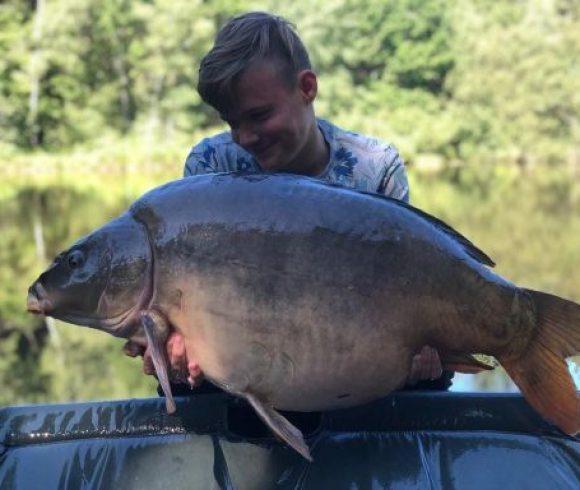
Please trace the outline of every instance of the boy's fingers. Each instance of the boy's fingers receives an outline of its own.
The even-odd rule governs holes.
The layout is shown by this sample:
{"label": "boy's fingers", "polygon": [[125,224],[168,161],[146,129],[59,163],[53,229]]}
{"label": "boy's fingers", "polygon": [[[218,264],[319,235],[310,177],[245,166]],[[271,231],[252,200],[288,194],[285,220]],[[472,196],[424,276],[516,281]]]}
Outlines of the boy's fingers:
{"label": "boy's fingers", "polygon": [[419,353],[413,356],[411,368],[407,384],[414,384],[422,380],[433,380],[439,378],[442,374],[442,365],[437,350],[429,346],[424,346]]}
{"label": "boy's fingers", "polygon": [[[168,359],[170,366],[170,380],[174,382],[187,382],[193,387],[199,385],[203,379],[203,374],[197,362],[188,360],[183,336],[176,332],[172,332],[169,336],[166,342],[166,350]],[[154,375],[156,374],[149,348],[143,350],[137,355],[143,355],[143,372],[148,375]]]}
{"label": "boy's fingers", "polygon": [[143,372],[148,375],[156,375],[155,370],[152,358],[148,348],[144,351],[143,358]]}
{"label": "boy's fingers", "polygon": [[167,350],[169,362],[171,366],[171,376],[174,381],[185,382],[188,376],[187,363],[187,358],[184,339],[182,335],[173,331],[169,337],[167,343]]}

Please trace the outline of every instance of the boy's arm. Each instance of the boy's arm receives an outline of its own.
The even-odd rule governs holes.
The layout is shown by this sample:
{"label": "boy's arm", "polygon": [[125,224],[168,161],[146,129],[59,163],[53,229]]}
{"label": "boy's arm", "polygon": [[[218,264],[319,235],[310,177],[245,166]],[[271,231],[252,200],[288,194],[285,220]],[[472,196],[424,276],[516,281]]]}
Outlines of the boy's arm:
{"label": "boy's arm", "polygon": [[390,144],[386,151],[385,156],[384,175],[378,188],[377,192],[389,197],[395,198],[403,201],[409,203],[409,189],[406,171],[403,161],[395,147]]}

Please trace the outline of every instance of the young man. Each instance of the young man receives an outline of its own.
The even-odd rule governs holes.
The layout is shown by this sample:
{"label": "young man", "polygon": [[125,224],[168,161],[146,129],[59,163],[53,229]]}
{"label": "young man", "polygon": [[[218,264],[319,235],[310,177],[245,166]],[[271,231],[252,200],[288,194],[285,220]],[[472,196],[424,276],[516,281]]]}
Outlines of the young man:
{"label": "young man", "polygon": [[392,145],[347,131],[315,117],[313,103],[317,95],[317,78],[311,67],[309,57],[302,43],[287,21],[281,18],[264,13],[249,13],[230,20],[218,33],[214,47],[200,63],[198,90],[203,100],[218,111],[232,130],[204,140],[192,149],[185,164],[185,176],[211,172],[244,170],[253,172],[280,171],[303,174],[364,191],[378,192],[408,202],[408,185],[404,167],[396,149]]}
{"label": "young man", "polygon": [[[231,127],[229,131],[205,139],[193,147],[186,160],[184,175],[229,171],[271,172],[276,171],[302,174],[363,191],[376,192],[408,202],[409,192],[404,165],[396,149],[390,144],[341,129],[324,120],[316,118],[313,103],[317,95],[317,77],[312,69],[307,51],[290,24],[280,17],[265,13],[253,12],[231,19],[218,33],[214,46],[200,64],[198,90],[203,100],[219,112],[220,116]],[[450,375],[441,378],[441,365],[436,351],[426,346],[415,356],[409,383],[413,385],[422,380],[435,382],[417,387],[446,389],[450,384]],[[175,380],[188,380],[191,385],[198,385],[203,375],[193,360],[187,360],[182,338],[174,333],[168,340],[167,348]],[[144,368],[149,375],[155,373],[149,356],[146,352]]]}

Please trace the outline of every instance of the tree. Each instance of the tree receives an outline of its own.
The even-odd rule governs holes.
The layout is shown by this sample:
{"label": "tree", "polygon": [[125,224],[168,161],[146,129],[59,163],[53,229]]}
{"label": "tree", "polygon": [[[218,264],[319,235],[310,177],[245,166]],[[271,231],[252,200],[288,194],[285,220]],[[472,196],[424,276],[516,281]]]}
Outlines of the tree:
{"label": "tree", "polygon": [[476,155],[514,160],[524,164],[542,161],[560,162],[565,159],[571,146],[579,146],[577,130],[580,111],[580,82],[577,59],[580,42],[580,25],[568,10],[562,11],[558,6],[562,2],[495,2],[492,9],[487,2],[465,0],[458,4],[454,23],[456,27],[455,52],[456,65],[448,83],[448,90],[453,93],[454,105],[453,110],[462,121],[459,135],[458,150],[463,159]]}

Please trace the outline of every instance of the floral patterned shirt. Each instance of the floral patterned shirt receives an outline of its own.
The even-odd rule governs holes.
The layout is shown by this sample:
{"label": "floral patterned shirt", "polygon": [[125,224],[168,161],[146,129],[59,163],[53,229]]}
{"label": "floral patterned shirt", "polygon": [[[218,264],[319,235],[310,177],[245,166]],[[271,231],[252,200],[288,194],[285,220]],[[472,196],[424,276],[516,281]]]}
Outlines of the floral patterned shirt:
{"label": "floral patterned shirt", "polygon": [[[409,192],[405,168],[396,148],[388,143],[352,132],[344,130],[322,119],[317,119],[318,125],[330,149],[330,160],[324,172],[316,177],[321,180],[362,191],[376,192],[408,202]],[[186,160],[184,172],[185,176],[216,172],[247,171],[259,173],[263,171],[255,159],[247,152],[233,141],[230,132],[224,132],[215,136],[204,139],[191,150]]]}

